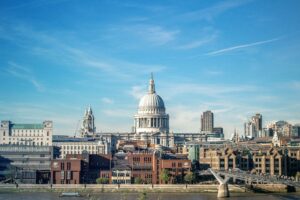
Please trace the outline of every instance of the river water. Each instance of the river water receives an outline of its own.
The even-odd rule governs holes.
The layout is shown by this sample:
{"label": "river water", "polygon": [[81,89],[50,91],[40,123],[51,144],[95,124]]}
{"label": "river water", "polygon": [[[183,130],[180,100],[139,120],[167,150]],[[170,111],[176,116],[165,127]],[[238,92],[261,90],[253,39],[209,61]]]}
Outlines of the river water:
{"label": "river water", "polygon": [[[217,199],[217,193],[147,193],[146,198],[142,198],[144,194],[138,193],[104,193],[94,194],[89,197],[59,197],[59,193],[50,193],[46,192],[40,193],[20,193],[14,192],[16,193],[0,193],[0,200],[59,200],[57,199],[64,200],[138,200],[142,199],[153,200],[210,200]],[[231,197],[227,199],[238,200],[240,199],[245,200],[300,200],[300,193],[278,194],[270,194],[248,193],[231,193]]]}

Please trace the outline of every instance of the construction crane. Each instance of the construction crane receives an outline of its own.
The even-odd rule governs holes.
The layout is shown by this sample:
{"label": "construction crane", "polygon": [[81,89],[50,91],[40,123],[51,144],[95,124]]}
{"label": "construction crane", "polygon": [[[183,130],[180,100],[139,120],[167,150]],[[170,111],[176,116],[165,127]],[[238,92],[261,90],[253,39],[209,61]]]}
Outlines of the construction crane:
{"label": "construction crane", "polygon": [[78,130],[79,125],[81,121],[82,120],[78,120],[78,122],[75,130],[74,137],[75,138],[76,138]]}

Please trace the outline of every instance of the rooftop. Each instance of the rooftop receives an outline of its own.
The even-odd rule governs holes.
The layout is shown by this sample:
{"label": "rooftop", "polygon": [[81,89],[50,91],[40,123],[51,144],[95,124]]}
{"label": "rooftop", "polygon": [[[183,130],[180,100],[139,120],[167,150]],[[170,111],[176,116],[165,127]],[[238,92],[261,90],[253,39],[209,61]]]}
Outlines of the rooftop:
{"label": "rooftop", "polygon": [[12,124],[11,127],[13,129],[42,129],[44,128],[43,124]]}

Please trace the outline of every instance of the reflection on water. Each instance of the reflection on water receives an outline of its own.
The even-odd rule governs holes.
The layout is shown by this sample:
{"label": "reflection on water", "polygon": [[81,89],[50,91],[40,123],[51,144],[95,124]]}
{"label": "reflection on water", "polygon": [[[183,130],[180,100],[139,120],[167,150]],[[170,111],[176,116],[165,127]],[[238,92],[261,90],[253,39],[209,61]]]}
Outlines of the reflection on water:
{"label": "reflection on water", "polygon": [[[104,193],[94,194],[89,197],[85,196],[86,197],[66,197],[60,198],[58,193],[50,193],[44,192],[46,193],[0,193],[0,200],[41,200],[39,199],[48,200],[82,200],[138,200],[142,199],[153,200],[210,200],[217,199],[217,193],[147,193],[146,198],[140,193]],[[236,200],[240,199],[247,200],[280,200],[300,200],[300,193],[280,194],[268,194],[246,193],[232,193],[229,199]]]}

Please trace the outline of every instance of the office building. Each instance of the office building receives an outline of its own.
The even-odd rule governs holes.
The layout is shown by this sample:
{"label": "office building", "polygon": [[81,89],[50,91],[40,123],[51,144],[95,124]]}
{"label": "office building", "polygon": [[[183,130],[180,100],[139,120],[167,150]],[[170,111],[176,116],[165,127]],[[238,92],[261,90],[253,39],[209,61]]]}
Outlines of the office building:
{"label": "office building", "polygon": [[201,131],[204,132],[211,132],[209,133],[213,132],[214,124],[214,114],[210,111],[205,111],[207,112],[203,112],[203,114],[201,116]]}

